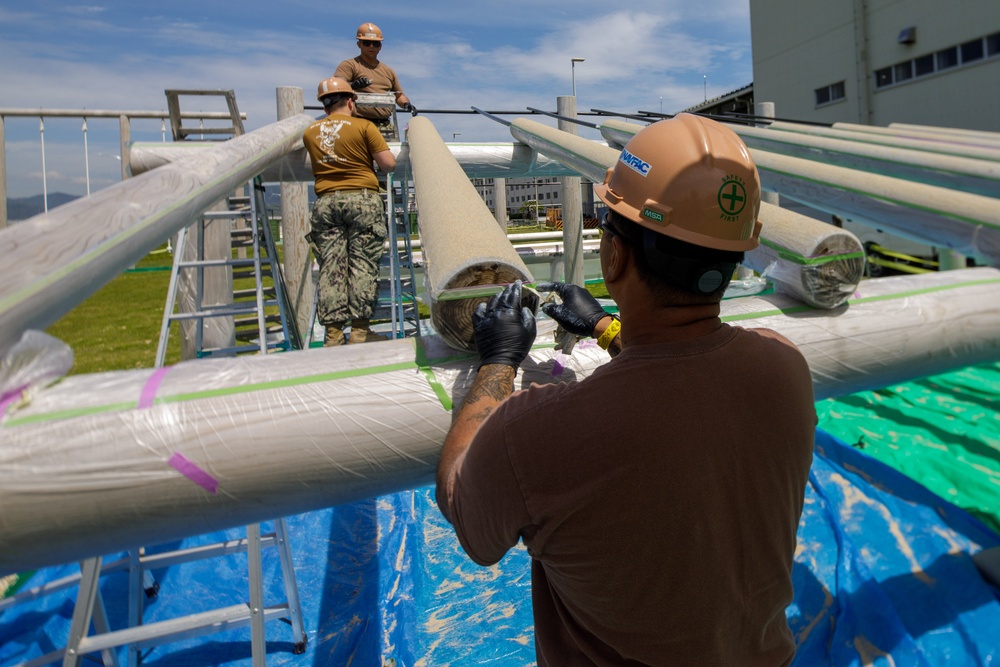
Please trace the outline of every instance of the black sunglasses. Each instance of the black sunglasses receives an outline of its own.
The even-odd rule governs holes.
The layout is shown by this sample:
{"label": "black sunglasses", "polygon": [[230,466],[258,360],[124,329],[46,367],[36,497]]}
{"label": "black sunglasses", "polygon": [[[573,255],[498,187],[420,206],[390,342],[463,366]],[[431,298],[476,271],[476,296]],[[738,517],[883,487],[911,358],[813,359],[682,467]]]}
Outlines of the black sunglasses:
{"label": "black sunglasses", "polygon": [[611,210],[607,209],[600,217],[598,225],[598,231],[599,239],[602,239],[605,233],[622,237],[621,233],[612,227],[608,222],[611,215]]}
{"label": "black sunglasses", "polygon": [[371,40],[361,40],[361,42],[364,46],[381,48],[383,42]]}

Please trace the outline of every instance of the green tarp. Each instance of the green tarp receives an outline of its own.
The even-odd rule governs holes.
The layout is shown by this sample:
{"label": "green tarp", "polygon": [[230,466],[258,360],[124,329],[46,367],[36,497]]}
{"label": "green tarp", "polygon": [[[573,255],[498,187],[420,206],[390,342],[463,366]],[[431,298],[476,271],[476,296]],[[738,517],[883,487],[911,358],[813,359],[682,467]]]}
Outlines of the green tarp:
{"label": "green tarp", "polygon": [[823,401],[816,404],[820,428],[924,485],[936,494],[969,512],[1000,534],[1000,362],[964,369],[886,388]]}

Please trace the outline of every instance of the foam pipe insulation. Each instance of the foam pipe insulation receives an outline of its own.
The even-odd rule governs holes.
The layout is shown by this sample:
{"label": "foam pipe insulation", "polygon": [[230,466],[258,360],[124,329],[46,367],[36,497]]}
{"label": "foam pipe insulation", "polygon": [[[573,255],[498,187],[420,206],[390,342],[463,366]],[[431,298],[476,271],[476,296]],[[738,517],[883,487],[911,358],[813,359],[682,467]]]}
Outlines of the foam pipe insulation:
{"label": "foam pipe insulation", "polygon": [[776,132],[766,129],[731,124],[727,125],[740,136],[749,148],[797,158],[812,160],[841,167],[858,170],[990,197],[1000,197],[1000,162],[931,153],[900,148],[786,132]]}
{"label": "foam pipe insulation", "polygon": [[927,126],[901,124],[893,123],[889,127],[838,122],[833,124],[834,129],[849,131],[917,139],[930,139],[938,141],[946,141],[955,143],[1000,149],[1000,133],[994,132]]}
{"label": "foam pipe insulation", "polygon": [[[448,143],[449,150],[469,178],[514,178],[526,176],[547,177],[577,175],[557,161],[537,154],[530,147],[514,142],[498,142],[494,143]],[[139,174],[207,150],[206,146],[197,142],[149,143],[132,143],[129,153],[132,174]],[[264,182],[313,182],[310,158],[300,142],[297,149],[266,167],[261,175]],[[400,173],[411,170],[407,143],[389,142],[389,148],[397,160],[396,170]]]}
{"label": "foam pipe insulation", "polygon": [[270,163],[301,144],[301,134],[313,119],[302,113],[212,147],[150,173],[127,180],[0,231],[0,248],[4,248],[4,261],[0,269],[0,356],[28,329],[45,329],[113,278],[197,218],[205,210],[262,171]]}
{"label": "foam pipe insulation", "polygon": [[[0,420],[0,576],[346,503],[433,483],[438,454],[451,421],[450,409],[468,389],[478,358],[452,349],[438,336],[238,358],[193,360],[170,367],[70,376],[55,384],[10,391],[0,376],[0,393],[15,399]],[[985,268],[866,280],[849,303],[833,311],[815,309],[780,294],[723,301],[722,319],[735,325],[775,329],[800,346],[810,368],[817,400],[878,388],[1000,358],[1000,270]],[[542,319],[536,344],[518,374],[518,386],[587,377],[610,358],[591,341],[578,343],[569,357],[553,349],[554,322]],[[30,361],[4,359],[6,367],[24,368]]]}
{"label": "foam pipe insulation", "polygon": [[[983,258],[992,264],[1000,264],[1000,212],[993,198],[948,189],[786,156],[751,148],[751,153],[758,168],[763,188],[807,205],[866,225],[885,229],[920,242],[955,250],[965,255]],[[609,143],[621,141],[645,126],[609,121],[600,129]]]}
{"label": "foam pipe insulation", "polygon": [[1000,162],[1000,152],[994,147],[986,147],[936,139],[908,138],[833,128],[781,121],[770,123],[768,130],[819,136],[907,149],[947,155],[951,155]]}
{"label": "foam pipe insulation", "polygon": [[410,160],[419,215],[418,221],[422,243],[424,267],[430,301],[431,319],[436,331],[455,348],[473,350],[472,313],[476,306],[499,290],[487,286],[506,284],[519,280],[533,282],[533,277],[510,243],[483,200],[430,121],[423,117],[415,117],[409,122],[408,139]]}
{"label": "foam pipe insulation", "polygon": [[[863,274],[865,261],[863,247],[855,235],[850,232],[808,217],[763,202],[760,214],[762,226],[760,247],[746,254],[744,264],[758,272],[767,274],[780,290],[793,295],[810,305],[823,308],[840,306],[853,292]],[[606,170],[617,162],[620,151],[530,120],[516,118],[509,127],[513,136],[541,153],[558,160],[593,181],[602,182]],[[632,124],[636,132],[644,126]]]}

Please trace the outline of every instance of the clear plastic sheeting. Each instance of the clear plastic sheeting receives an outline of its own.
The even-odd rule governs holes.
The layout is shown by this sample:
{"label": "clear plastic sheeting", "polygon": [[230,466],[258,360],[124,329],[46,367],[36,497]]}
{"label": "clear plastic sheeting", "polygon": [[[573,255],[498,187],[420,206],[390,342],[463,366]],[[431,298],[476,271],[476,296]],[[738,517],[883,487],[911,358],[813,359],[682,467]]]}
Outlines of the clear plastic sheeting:
{"label": "clear plastic sheeting", "polygon": [[[450,423],[452,402],[464,395],[476,364],[474,355],[455,351],[437,336],[254,357],[192,360],[171,367],[68,377],[0,419],[0,575],[227,528],[415,488],[432,482],[438,453]],[[724,319],[737,325],[776,329],[798,345],[810,364],[817,400],[880,387],[1000,358],[1000,270],[980,268],[865,281],[847,304],[831,311],[814,309],[783,294],[727,300],[722,305]],[[583,378],[608,361],[607,353],[585,340],[568,355],[554,349],[553,321],[540,321],[537,342],[518,376],[518,386]]]}
{"label": "clear plastic sheeting", "polygon": [[[970,555],[1000,545],[1000,538],[970,516],[900,474],[820,431],[798,538],[793,577],[796,598],[786,612],[797,643],[796,666],[834,665],[845,667],[890,664],[898,666],[985,665],[1000,659],[995,629],[1000,626],[998,591],[982,581]],[[433,503],[433,489],[428,487],[292,517],[287,520],[308,641],[304,655],[293,655],[291,628],[279,622],[267,623],[267,665],[437,667],[518,667],[534,664],[534,639],[530,589],[530,557],[520,545],[490,569],[477,566],[463,554],[454,533]],[[148,605],[145,624],[246,601],[246,556],[227,557],[153,571],[161,591]],[[0,666],[7,667],[65,644],[75,591],[71,589],[17,605],[0,613]],[[155,647],[144,652],[143,664],[149,667],[184,664],[250,667],[249,629],[241,628]],[[125,624],[126,574],[105,575],[102,590],[113,630]],[[265,550],[265,603],[283,600],[279,565],[273,550]],[[184,540],[152,549],[185,548],[243,536],[236,530]],[[42,570],[28,581],[26,590],[78,570],[75,565]]]}
{"label": "clear plastic sheeting", "polygon": [[74,356],[70,347],[63,342],[43,332],[35,330],[26,330],[20,339],[0,360],[0,420],[8,409],[16,409],[18,405],[30,403],[33,395],[48,385],[69,373],[73,365]]}

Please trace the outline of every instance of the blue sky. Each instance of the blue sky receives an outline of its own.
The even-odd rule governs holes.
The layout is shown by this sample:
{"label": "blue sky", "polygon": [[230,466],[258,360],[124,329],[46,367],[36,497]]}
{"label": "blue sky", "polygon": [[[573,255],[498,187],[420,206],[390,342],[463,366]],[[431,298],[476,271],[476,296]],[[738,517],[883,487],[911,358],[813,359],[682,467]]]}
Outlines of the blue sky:
{"label": "blue sky", "polygon": [[[134,0],[85,4],[15,0],[0,7],[0,108],[166,110],[164,88],[233,89],[250,131],[276,120],[275,89],[280,86],[301,86],[310,105],[318,81],[331,74],[340,60],[357,55],[354,32],[358,24],[369,20],[381,26],[386,38],[381,58],[396,70],[404,89],[418,109],[555,109],[556,96],[571,94],[571,57],[586,58],[575,66],[578,109],[651,110],[672,113],[709,99],[752,82],[749,0],[646,0],[618,3],[583,0],[507,0],[491,3],[445,0],[387,0],[369,5],[373,11],[340,10],[345,3],[294,0],[229,2],[177,0],[156,4]],[[45,151],[48,191],[85,192],[81,120],[46,119]],[[41,193],[41,154],[38,119],[5,119],[9,197]],[[118,181],[118,121],[92,119],[87,133],[92,191]],[[460,141],[511,141],[506,128],[479,116],[428,115],[443,137]],[[133,140],[155,141],[161,138],[159,121],[134,121]],[[221,102],[203,105],[203,110],[222,110]]]}

